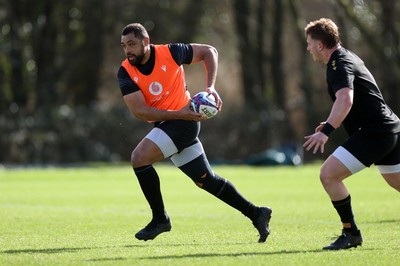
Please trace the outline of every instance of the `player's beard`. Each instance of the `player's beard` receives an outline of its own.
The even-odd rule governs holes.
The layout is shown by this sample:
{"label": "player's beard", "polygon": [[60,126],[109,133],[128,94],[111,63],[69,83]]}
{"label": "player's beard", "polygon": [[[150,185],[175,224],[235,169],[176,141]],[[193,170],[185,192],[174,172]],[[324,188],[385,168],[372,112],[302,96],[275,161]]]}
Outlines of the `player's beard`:
{"label": "player's beard", "polygon": [[145,54],[144,46],[142,46],[142,49],[140,54],[127,54],[127,58],[129,62],[132,66],[138,66],[143,61]]}
{"label": "player's beard", "polygon": [[313,61],[317,63],[322,63],[324,62],[323,59],[322,55],[320,53],[316,52],[312,53],[311,54],[313,58]]}

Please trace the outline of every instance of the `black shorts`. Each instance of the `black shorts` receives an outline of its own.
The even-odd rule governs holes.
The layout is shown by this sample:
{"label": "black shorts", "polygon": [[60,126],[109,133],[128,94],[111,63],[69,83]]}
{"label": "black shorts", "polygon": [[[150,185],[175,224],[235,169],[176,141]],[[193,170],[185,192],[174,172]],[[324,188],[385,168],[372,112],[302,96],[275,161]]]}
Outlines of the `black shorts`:
{"label": "black shorts", "polygon": [[[360,130],[350,136],[333,154],[336,157],[350,169],[352,173],[363,169],[358,168],[368,167],[373,164],[377,165],[379,167],[384,166],[382,167],[388,166],[392,167],[388,172],[398,172],[397,170],[400,166],[400,133],[396,134],[372,134],[366,131]],[[355,158],[351,158],[351,156],[345,154],[341,148],[343,148]]]}
{"label": "black shorts", "polygon": [[156,123],[154,128],[144,137],[155,143],[161,150],[165,158],[171,158],[171,161],[178,167],[196,158],[205,152],[198,137],[200,130],[200,122],[180,120],[168,120],[160,123]]}
{"label": "black shorts", "polygon": [[155,127],[160,129],[166,133],[171,139],[177,148],[178,152],[182,151],[185,148],[191,145],[195,141],[199,134],[200,130],[200,122],[193,121],[179,120],[169,120],[154,124]]}

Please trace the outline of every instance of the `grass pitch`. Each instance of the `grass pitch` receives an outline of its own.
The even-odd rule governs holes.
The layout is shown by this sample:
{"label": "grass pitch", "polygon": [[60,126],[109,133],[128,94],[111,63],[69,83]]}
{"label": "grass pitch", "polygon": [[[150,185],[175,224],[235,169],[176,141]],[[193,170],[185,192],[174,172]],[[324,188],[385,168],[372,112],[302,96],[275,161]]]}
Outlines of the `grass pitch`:
{"label": "grass pitch", "polygon": [[171,232],[162,234],[152,241],[143,242],[135,239],[134,234],[150,221],[150,212],[130,165],[72,168],[12,169],[0,169],[0,265],[253,265],[394,265],[400,262],[400,194],[388,186],[380,176],[376,168],[367,169],[350,178],[345,182],[351,192],[356,219],[364,237],[363,247],[342,251],[322,251],[322,247],[331,242],[340,233],[341,227],[339,219],[319,181],[319,165],[309,165],[298,167],[271,167],[215,166],[214,170],[231,181],[243,195],[257,205],[268,205],[274,209],[270,225],[272,231],[266,243],[257,243],[258,236],[250,221],[240,213],[198,188],[176,168],[161,164],[155,166],[160,175],[165,205],[174,225]]}

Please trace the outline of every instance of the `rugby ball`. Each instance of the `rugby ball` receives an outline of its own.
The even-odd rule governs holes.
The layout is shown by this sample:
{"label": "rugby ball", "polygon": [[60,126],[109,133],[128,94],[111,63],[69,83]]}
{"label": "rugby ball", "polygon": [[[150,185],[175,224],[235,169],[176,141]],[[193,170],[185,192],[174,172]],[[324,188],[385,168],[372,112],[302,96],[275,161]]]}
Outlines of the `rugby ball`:
{"label": "rugby ball", "polygon": [[216,105],[215,97],[211,94],[207,92],[199,92],[192,97],[191,102],[191,109],[196,112],[201,114],[208,119],[209,119],[215,116],[218,112],[217,103]]}

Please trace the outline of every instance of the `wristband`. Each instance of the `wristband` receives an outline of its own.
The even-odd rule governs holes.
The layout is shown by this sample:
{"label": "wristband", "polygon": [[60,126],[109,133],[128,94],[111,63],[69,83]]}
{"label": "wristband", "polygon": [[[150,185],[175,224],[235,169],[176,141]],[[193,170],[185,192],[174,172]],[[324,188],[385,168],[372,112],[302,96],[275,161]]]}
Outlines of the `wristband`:
{"label": "wristband", "polygon": [[323,127],[320,131],[321,132],[325,134],[325,135],[329,137],[329,136],[335,129],[330,123],[326,122]]}

